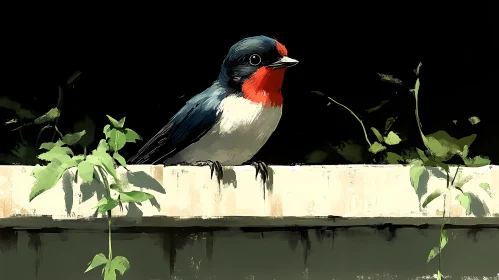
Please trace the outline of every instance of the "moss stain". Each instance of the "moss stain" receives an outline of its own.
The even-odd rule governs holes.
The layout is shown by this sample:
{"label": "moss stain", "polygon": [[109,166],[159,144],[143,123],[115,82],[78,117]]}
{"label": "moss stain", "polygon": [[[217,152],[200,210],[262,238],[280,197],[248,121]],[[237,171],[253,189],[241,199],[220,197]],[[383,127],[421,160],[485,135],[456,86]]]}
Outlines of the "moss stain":
{"label": "moss stain", "polygon": [[17,247],[18,236],[17,231],[11,228],[0,228],[0,250],[1,252],[5,252],[14,249],[18,248]]}
{"label": "moss stain", "polygon": [[207,248],[207,257],[211,260],[213,252],[213,232],[208,232],[195,229],[168,229],[163,234],[163,252],[164,258],[169,261],[170,275],[171,277],[174,276],[175,268],[175,262],[176,264],[178,250],[183,249],[187,245],[191,245],[198,240],[205,239]]}
{"label": "moss stain", "polygon": [[34,250],[36,255],[35,262],[35,276],[38,276],[39,269],[40,265],[42,250],[42,244],[39,231],[28,230],[25,232],[27,232],[29,239],[28,243],[28,247]]}
{"label": "moss stain", "polygon": [[213,257],[214,241],[214,233],[212,232],[208,232],[206,238],[206,253],[207,259],[211,262]]}

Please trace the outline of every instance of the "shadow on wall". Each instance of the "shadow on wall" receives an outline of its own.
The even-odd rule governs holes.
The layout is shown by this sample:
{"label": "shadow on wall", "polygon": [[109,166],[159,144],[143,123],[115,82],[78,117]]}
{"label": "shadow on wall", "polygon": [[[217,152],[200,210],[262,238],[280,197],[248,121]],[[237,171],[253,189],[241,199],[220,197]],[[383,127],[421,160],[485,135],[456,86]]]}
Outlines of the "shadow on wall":
{"label": "shadow on wall", "polygon": [[[288,279],[355,279],[362,276],[377,279],[395,278],[400,279],[415,279],[434,275],[437,269],[437,262],[426,263],[428,252],[435,245],[440,233],[436,225],[427,229],[407,228],[355,228],[315,229],[297,228],[293,230],[243,229],[222,229],[208,230],[200,228],[182,228],[172,229],[152,228],[140,230],[133,228],[117,230],[113,238],[113,254],[127,256],[131,263],[131,269],[119,279]],[[68,274],[73,279],[101,279],[98,270],[83,274],[87,262],[107,244],[107,236],[105,232],[46,230],[15,231],[11,229],[0,229],[0,270],[5,279],[67,279]],[[497,276],[496,253],[499,249],[499,229],[449,229],[449,238],[456,240],[446,246],[443,256],[444,273],[458,279],[468,276],[483,277]]]}
{"label": "shadow on wall", "polygon": [[[150,190],[160,193],[165,194],[166,192],[162,185],[154,178],[150,175],[143,171],[136,171],[134,172],[130,171],[121,179],[125,186],[131,184],[138,188]],[[71,172],[65,172],[62,177],[62,186],[64,194],[66,213],[69,216],[73,216],[72,211],[74,203],[73,199],[74,197],[74,187],[79,183],[75,181],[75,174]],[[80,203],[89,200],[95,195],[99,201],[101,199],[105,196],[105,189],[103,185],[95,179],[91,182],[81,182],[79,189],[80,191]],[[130,209],[126,216],[137,215],[133,217],[138,217],[142,216],[142,212],[137,207],[134,203],[129,203]],[[160,206],[156,199],[154,198],[149,200],[152,205],[160,211]],[[98,173],[94,171],[95,178],[99,178]],[[93,216],[93,217],[97,217],[97,210]]]}

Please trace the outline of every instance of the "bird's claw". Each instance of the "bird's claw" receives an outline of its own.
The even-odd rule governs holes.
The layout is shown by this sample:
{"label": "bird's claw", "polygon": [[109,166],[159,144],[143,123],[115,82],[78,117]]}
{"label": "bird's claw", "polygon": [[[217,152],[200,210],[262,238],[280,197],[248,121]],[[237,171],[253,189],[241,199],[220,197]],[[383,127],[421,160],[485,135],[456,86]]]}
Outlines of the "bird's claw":
{"label": "bird's claw", "polygon": [[218,183],[220,184],[220,182],[223,178],[223,170],[222,166],[220,162],[216,161],[206,160],[208,161],[197,161],[195,165],[200,166],[209,166],[210,168],[211,174],[211,178],[213,178],[213,174],[216,173]]}
{"label": "bird's claw", "polygon": [[259,174],[260,174],[262,180],[264,184],[268,181],[269,177],[269,173],[267,164],[261,161],[256,161],[251,163],[251,165],[255,167],[256,171],[255,178],[256,180]]}

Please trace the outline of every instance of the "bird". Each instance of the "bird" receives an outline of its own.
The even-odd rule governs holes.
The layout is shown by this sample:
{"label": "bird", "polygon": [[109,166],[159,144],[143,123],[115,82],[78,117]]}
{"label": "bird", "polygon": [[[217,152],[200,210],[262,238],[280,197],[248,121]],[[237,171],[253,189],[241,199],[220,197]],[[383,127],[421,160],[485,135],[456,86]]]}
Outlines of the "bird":
{"label": "bird", "polygon": [[264,185],[269,177],[267,164],[261,161],[250,161],[265,144],[277,127],[282,115],[283,97],[281,91],[286,69],[297,64],[298,60],[289,57],[287,48],[274,38],[261,35],[242,39],[231,47],[223,60],[218,77],[207,89],[192,97],[166,124],[163,128],[143,145],[135,155],[128,160],[128,164],[157,164],[161,163],[165,166],[184,165],[209,166],[211,171],[211,179],[215,171],[219,184],[223,177],[223,165],[232,166],[249,163],[256,168],[255,180],[260,175]]}

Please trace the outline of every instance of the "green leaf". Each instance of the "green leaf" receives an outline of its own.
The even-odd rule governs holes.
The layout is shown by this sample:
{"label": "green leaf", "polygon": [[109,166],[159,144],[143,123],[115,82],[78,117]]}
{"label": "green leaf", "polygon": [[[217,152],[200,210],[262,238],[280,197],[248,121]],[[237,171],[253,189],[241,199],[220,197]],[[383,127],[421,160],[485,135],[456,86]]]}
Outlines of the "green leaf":
{"label": "green leaf", "polygon": [[112,157],[107,153],[97,152],[99,151],[94,151],[93,155],[97,156],[102,165],[109,174],[118,182],[116,170],[114,165],[114,161]]}
{"label": "green leaf", "polygon": [[374,154],[378,153],[385,150],[387,148],[378,142],[374,142],[369,148],[369,151]]}
{"label": "green leaf", "polygon": [[469,175],[463,178],[461,178],[461,173],[459,173],[459,176],[457,182],[455,183],[455,187],[460,189],[473,178],[471,175]]}
{"label": "green leaf", "polygon": [[487,183],[481,183],[480,182],[479,187],[486,191],[489,196],[492,197],[492,194],[490,189],[490,185]]}
{"label": "green leaf", "polygon": [[154,196],[148,193],[140,191],[131,191],[129,192],[124,192],[120,194],[120,200],[123,202],[142,202],[150,199],[154,197]]}
{"label": "green leaf", "polygon": [[378,141],[382,143],[383,141],[383,137],[379,131],[374,127],[371,127],[371,129],[375,135],[378,140]]}
{"label": "green leaf", "polygon": [[68,154],[73,154],[73,153],[70,148],[67,147],[55,146],[52,149],[46,152],[39,155],[38,158],[43,160],[50,161],[58,160],[63,166],[67,168],[71,167],[76,166],[76,161],[71,158]]}
{"label": "green leaf", "polygon": [[125,134],[121,131],[117,129],[113,128],[109,133],[109,145],[113,151],[117,151],[124,147],[124,146],[126,142],[126,138]]}
{"label": "green leaf", "polygon": [[121,166],[126,167],[127,165],[126,166],[126,161],[124,157],[119,154],[117,153],[119,152],[115,152],[113,155],[113,158],[117,160],[120,164]]}
{"label": "green leaf", "polygon": [[422,160],[423,164],[425,164],[429,162],[430,160],[422,150],[418,148],[416,148],[416,151],[420,159]]}
{"label": "green leaf", "polygon": [[471,193],[467,192],[463,193],[461,193],[458,198],[459,201],[461,205],[466,211],[466,215],[470,215],[471,213],[471,199],[472,201]]}
{"label": "green leaf", "polygon": [[110,137],[108,135],[111,130],[111,125],[108,124],[104,126],[103,132],[106,136],[106,139]]}
{"label": "green leaf", "polygon": [[5,96],[1,96],[3,97],[0,97],[0,108],[3,108],[14,111],[20,118],[25,119],[31,119],[35,117],[35,113],[33,111],[27,110],[21,107],[21,104],[12,100]]}
{"label": "green leaf", "polygon": [[47,167],[48,166],[42,166],[38,164],[33,168],[33,169],[31,173],[29,174],[32,176],[37,177],[37,174],[41,171]]}
{"label": "green leaf", "polygon": [[39,124],[55,120],[57,118],[60,116],[60,112],[57,108],[53,108],[48,111],[48,112],[37,118],[32,122],[35,124]]}
{"label": "green leaf", "polygon": [[474,125],[478,125],[476,124],[480,123],[481,120],[476,116],[473,116],[468,119],[471,124]]}
{"label": "green leaf", "polygon": [[94,165],[91,163],[87,161],[83,161],[79,163],[77,168],[79,175],[84,181],[89,182],[93,181],[94,177]]}
{"label": "green leaf", "polygon": [[333,146],[337,153],[347,160],[352,163],[363,163],[364,161],[365,146],[357,144],[352,140],[348,140],[346,141],[342,141],[339,145]]}
{"label": "green leaf", "polygon": [[112,260],[111,265],[111,269],[119,271],[119,272],[122,276],[130,267],[130,264],[126,257],[122,256],[117,256]]}
{"label": "green leaf", "polygon": [[114,269],[113,270],[112,266],[110,261],[109,263],[107,263],[103,271],[104,271],[104,280],[116,280],[116,273]]}
{"label": "green leaf", "polygon": [[479,167],[483,166],[490,165],[491,161],[489,159],[479,156],[475,156],[473,159],[469,158],[464,158],[465,165],[469,167]]}
{"label": "green leaf", "polygon": [[464,161],[466,162],[466,160],[468,156],[469,152],[469,148],[468,145],[465,145],[463,148],[463,149],[459,154]]}
{"label": "green leaf", "polygon": [[456,154],[460,154],[463,150],[465,145],[470,146],[476,138],[476,134],[457,139],[449,135],[446,131],[441,130],[431,134],[425,136],[427,143],[427,147],[434,156],[444,161],[449,159]]}
{"label": "green leaf", "polygon": [[98,253],[100,254],[95,255],[93,259],[89,264],[88,268],[85,271],[85,273],[95,268],[108,263],[108,259],[106,257],[103,253]]}
{"label": "green leaf", "polygon": [[423,166],[421,161],[416,161],[415,163],[411,165],[410,170],[410,180],[413,187],[416,192],[418,191],[420,177],[425,170],[425,167]]}
{"label": "green leaf", "polygon": [[386,161],[391,164],[399,164],[401,160],[402,161],[404,160],[401,156],[395,153],[391,152],[387,152],[387,154]]}
{"label": "green leaf", "polygon": [[419,94],[419,90],[420,84],[419,78],[418,78],[415,83],[414,92],[413,90],[414,94],[414,95],[417,101],[417,99]]}
{"label": "green leaf", "polygon": [[104,152],[99,152],[95,149],[92,154],[92,155],[87,156],[86,162],[87,161],[95,165],[99,165],[103,166],[106,171],[116,180],[114,181],[118,181],[118,180],[115,167],[113,158],[108,154]]}
{"label": "green leaf", "polygon": [[440,250],[441,250],[445,247],[448,242],[448,238],[447,231],[445,230],[441,230],[440,239]]}
{"label": "green leaf", "polygon": [[97,204],[95,208],[97,208],[99,213],[102,213],[111,210],[117,206],[119,205],[119,201],[111,198],[103,197]]}
{"label": "green leaf", "polygon": [[416,70],[415,71],[416,75],[419,76],[421,65],[422,67],[422,65],[421,61],[418,65]]}
{"label": "green leaf", "polygon": [[445,163],[439,162],[434,162],[434,166],[435,166],[439,167],[443,169],[448,173],[449,171],[449,165]]}
{"label": "green leaf", "polygon": [[65,171],[66,171],[67,167],[63,166],[61,162],[55,159],[46,166],[40,167],[36,167],[32,172],[32,173],[36,180],[31,190],[29,197],[30,202],[36,197],[42,193],[54,187],[57,183]]}
{"label": "green leaf", "polygon": [[43,149],[50,150],[54,147],[56,146],[60,146],[64,145],[64,142],[63,142],[59,140],[55,143],[51,142],[47,142],[43,143],[40,145],[40,149]]}
{"label": "green leaf", "polygon": [[404,85],[404,83],[399,79],[395,78],[391,75],[378,73],[378,74],[383,82],[387,82],[395,84]]}
{"label": "green leaf", "polygon": [[384,142],[388,145],[395,145],[400,143],[401,141],[400,137],[392,131],[391,130],[385,138],[384,136]]}
{"label": "green leaf", "polygon": [[110,122],[113,127],[117,128],[121,128],[124,126],[122,125],[121,125],[119,121],[118,121],[112,117],[108,115],[106,115]]}
{"label": "green leaf", "polygon": [[77,155],[72,157],[73,159],[78,164],[84,160],[84,155]]}
{"label": "green leaf", "polygon": [[391,100],[383,100],[385,101],[381,101],[380,104],[374,107],[367,110],[368,113],[370,113],[374,112],[378,110],[382,107]]}
{"label": "green leaf", "polygon": [[395,122],[397,118],[395,117],[390,117],[386,120],[385,127],[385,134],[387,133],[392,126],[394,122]]}
{"label": "green leaf", "polygon": [[437,256],[439,256],[438,255],[446,245],[448,242],[448,238],[447,233],[445,230],[441,230],[440,237],[439,246],[432,248],[432,249],[429,254],[427,259],[427,263],[429,262]]}
{"label": "green leaf", "polygon": [[437,198],[442,194],[440,190],[435,190],[429,195],[428,196],[423,203],[422,206],[424,208],[431,202]]}
{"label": "green leaf", "polygon": [[112,189],[121,193],[124,192],[124,188],[119,184],[114,183],[110,185],[110,189]]}
{"label": "green leaf", "polygon": [[124,117],[117,123],[121,126],[118,127],[123,128],[124,126],[126,117]]}
{"label": "green leaf", "polygon": [[313,93],[317,94],[319,96],[324,97],[325,96],[322,92],[318,91],[310,91]]}
{"label": "green leaf", "polygon": [[427,259],[427,263],[428,263],[439,254],[439,247],[437,246],[433,248],[432,248],[429,254]]}
{"label": "green leaf", "polygon": [[86,134],[86,132],[84,129],[83,131],[75,133],[69,134],[64,135],[62,139],[63,142],[68,145],[73,145],[77,143],[82,137],[82,136]]}
{"label": "green leaf", "polygon": [[126,141],[131,143],[135,143],[137,139],[138,140],[142,140],[142,137],[140,136],[134,131],[128,128],[126,128],[125,131]]}
{"label": "green leaf", "polygon": [[107,143],[104,139],[101,139],[96,150],[97,152],[101,153],[105,153],[107,152],[109,147]]}

